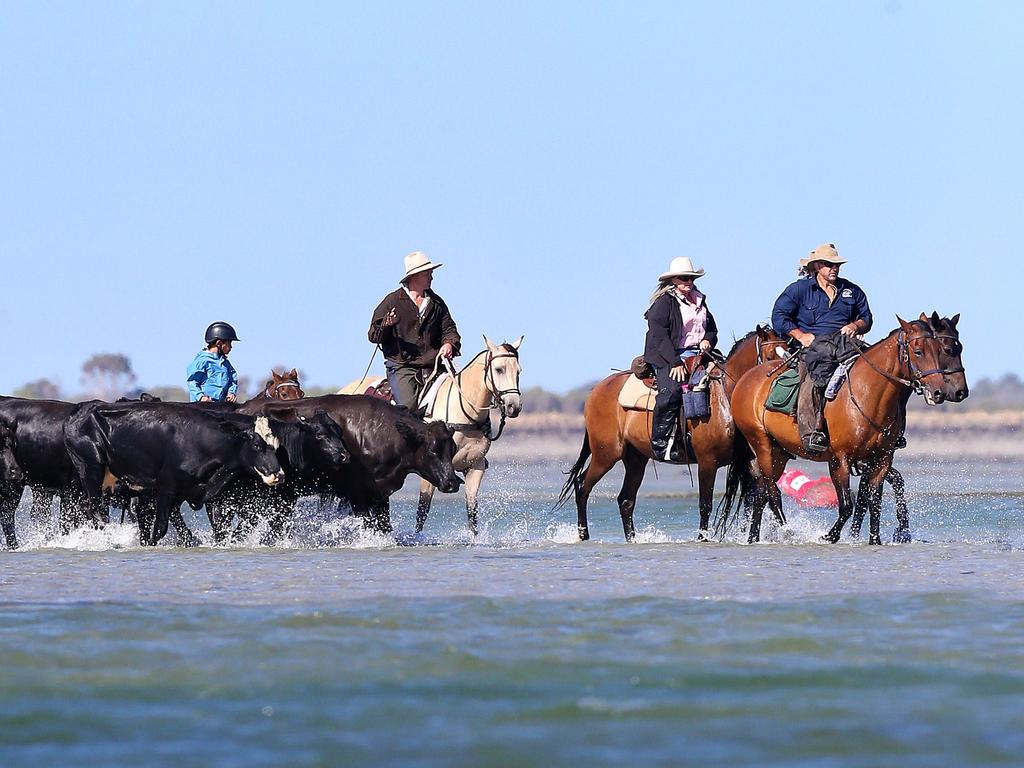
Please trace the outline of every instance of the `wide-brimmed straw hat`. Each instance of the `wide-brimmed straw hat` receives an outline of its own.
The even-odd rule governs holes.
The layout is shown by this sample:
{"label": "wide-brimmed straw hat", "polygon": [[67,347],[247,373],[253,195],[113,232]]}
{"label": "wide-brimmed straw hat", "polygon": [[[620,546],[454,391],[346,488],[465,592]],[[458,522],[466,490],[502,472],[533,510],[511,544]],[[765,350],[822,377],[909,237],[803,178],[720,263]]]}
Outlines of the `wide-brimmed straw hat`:
{"label": "wide-brimmed straw hat", "polygon": [[405,274],[399,282],[404,282],[411,276],[415,274],[435,269],[443,265],[440,263],[433,263],[427,258],[426,254],[420,251],[415,251],[404,256]]}
{"label": "wide-brimmed straw hat", "polygon": [[834,244],[830,243],[825,243],[812,250],[808,258],[799,260],[801,267],[806,268],[811,263],[815,261],[823,261],[828,263],[840,265],[848,261],[840,256]]}
{"label": "wide-brimmed straw hat", "polygon": [[673,277],[680,277],[691,276],[695,278],[702,277],[705,273],[704,268],[695,269],[689,257],[677,257],[672,259],[668,271],[659,276],[659,281],[666,281]]}

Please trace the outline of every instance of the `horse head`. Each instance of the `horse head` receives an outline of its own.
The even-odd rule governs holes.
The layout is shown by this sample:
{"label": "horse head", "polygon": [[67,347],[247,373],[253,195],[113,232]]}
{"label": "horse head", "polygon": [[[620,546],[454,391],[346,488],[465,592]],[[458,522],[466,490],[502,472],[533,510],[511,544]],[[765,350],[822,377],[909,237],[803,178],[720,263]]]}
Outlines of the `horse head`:
{"label": "horse head", "polygon": [[496,345],[484,335],[484,340],[487,347],[487,356],[485,364],[485,383],[504,415],[509,418],[516,418],[522,410],[522,403],[519,382],[521,370],[518,351],[524,337],[523,335],[511,343],[504,342],[500,345]]}
{"label": "horse head", "polygon": [[921,392],[928,405],[935,405],[945,401],[960,402],[967,398],[969,391],[961,358],[962,348],[956,326],[960,318],[959,314],[949,318],[942,318],[934,311],[930,317],[923,312],[917,320],[908,322],[897,316],[901,329],[898,341],[901,359],[909,368],[911,384]]}
{"label": "horse head", "polygon": [[294,368],[287,372],[279,374],[276,370],[272,370],[272,379],[267,381],[265,391],[268,398],[286,401],[304,398],[304,392],[301,388],[297,370]]}

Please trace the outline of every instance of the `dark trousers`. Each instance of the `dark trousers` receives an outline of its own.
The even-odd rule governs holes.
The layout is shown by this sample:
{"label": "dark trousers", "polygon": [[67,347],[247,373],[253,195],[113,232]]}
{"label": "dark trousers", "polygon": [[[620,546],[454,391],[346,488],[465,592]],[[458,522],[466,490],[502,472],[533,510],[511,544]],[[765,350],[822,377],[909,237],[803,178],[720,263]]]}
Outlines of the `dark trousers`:
{"label": "dark trousers", "polygon": [[424,383],[424,370],[418,367],[403,365],[399,363],[387,360],[385,366],[393,397],[397,405],[413,410],[417,408],[419,398],[422,392]]}
{"label": "dark trousers", "polygon": [[672,380],[670,376],[671,367],[656,368],[656,380],[658,387],[652,419],[651,444],[656,458],[664,461],[669,436],[676,422],[683,400],[683,395],[680,383]]}
{"label": "dark trousers", "polygon": [[815,432],[824,433],[824,392],[832,375],[840,364],[859,353],[863,346],[858,340],[845,336],[837,331],[828,335],[816,336],[814,342],[805,350],[799,366],[801,381],[797,406],[797,420],[800,437],[806,448],[808,436]]}

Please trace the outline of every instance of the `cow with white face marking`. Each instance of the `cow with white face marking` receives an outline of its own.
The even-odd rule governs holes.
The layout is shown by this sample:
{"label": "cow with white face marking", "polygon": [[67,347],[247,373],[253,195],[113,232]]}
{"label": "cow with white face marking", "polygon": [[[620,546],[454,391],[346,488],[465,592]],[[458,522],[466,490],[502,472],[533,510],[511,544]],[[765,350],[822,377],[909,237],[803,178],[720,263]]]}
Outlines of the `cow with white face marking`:
{"label": "cow with white face marking", "polygon": [[171,512],[187,501],[195,510],[243,473],[254,475],[269,487],[284,481],[284,474],[275,452],[280,445],[268,417],[213,413],[178,403],[123,403],[119,404],[91,404],[76,411],[64,424],[65,443],[76,475],[91,506],[102,504],[102,486],[107,473],[134,486],[155,491],[156,513],[152,528],[140,518],[140,530],[144,542],[155,545],[166,533]]}

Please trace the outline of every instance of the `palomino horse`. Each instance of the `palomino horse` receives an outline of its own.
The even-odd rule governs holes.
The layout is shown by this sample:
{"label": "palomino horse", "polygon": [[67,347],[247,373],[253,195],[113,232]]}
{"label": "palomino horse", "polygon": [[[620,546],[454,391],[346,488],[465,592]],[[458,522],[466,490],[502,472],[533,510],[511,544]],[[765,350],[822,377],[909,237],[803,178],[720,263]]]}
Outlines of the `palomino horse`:
{"label": "palomino horse", "polygon": [[[650,443],[652,412],[626,410],[618,404],[619,393],[631,372],[612,374],[596,385],[587,398],[584,409],[585,431],[581,452],[569,475],[556,506],[565,502],[571,493],[575,494],[580,540],[589,540],[587,505],[590,493],[604,475],[621,460],[625,467],[625,478],[617,499],[626,541],[635,539],[633,518],[636,496],[644,476],[648,460],[652,458]],[[787,343],[768,328],[759,326],[734,344],[710,386],[711,414],[709,418],[689,421],[691,444],[698,468],[700,527],[699,538],[707,539],[715,479],[718,468],[732,464],[736,435],[729,403],[733,387],[745,372],[786,349]],[[750,475],[748,471],[737,477]]]}
{"label": "palomino horse", "polygon": [[[425,409],[427,421],[443,421],[453,429],[457,451],[452,461],[454,468],[464,474],[467,520],[470,533],[477,535],[477,509],[479,488],[488,465],[486,455],[492,442],[499,438],[504,428],[506,418],[516,418],[522,409],[519,381],[521,370],[518,351],[524,337],[520,337],[513,342],[496,345],[484,335],[486,348],[480,352],[461,370],[442,380],[436,389],[428,389],[424,394],[430,396],[430,402],[420,402],[420,409]],[[426,480],[421,479],[415,532],[421,533],[429,512],[435,487]],[[339,390],[337,394],[363,394],[383,381],[382,377],[365,377]],[[500,412],[500,422],[496,430],[490,422],[490,410],[496,407]]]}
{"label": "palomino horse", "polygon": [[[753,508],[748,541],[758,541],[764,504],[769,504],[777,517],[782,508],[777,482],[790,458],[797,456],[814,461],[827,461],[839,501],[839,518],[824,538],[832,543],[838,541],[845,524],[855,510],[850,488],[851,471],[858,468],[863,474],[856,505],[870,512],[870,544],[880,544],[880,518],[882,483],[891,468],[894,450],[904,430],[906,403],[913,392],[921,394],[929,405],[965,399],[969,393],[961,357],[962,348],[956,328],[960,315],[941,319],[936,312],[929,317],[922,313],[919,320],[908,322],[898,318],[900,326],[881,341],[864,350],[849,371],[844,385],[835,399],[827,403],[824,410],[830,444],[830,450],[810,455],[802,446],[793,416],[765,410],[764,405],[779,366],[760,366],[743,375],[732,395],[734,420],[756,456],[754,471],[758,486],[758,499]],[[725,503],[725,525],[731,505]]]}
{"label": "palomino horse", "polygon": [[276,399],[284,401],[300,399],[304,397],[304,392],[301,387],[297,370],[294,368],[289,371],[279,374],[276,370],[272,370],[272,378],[266,382],[264,389],[249,400],[269,400]]}

